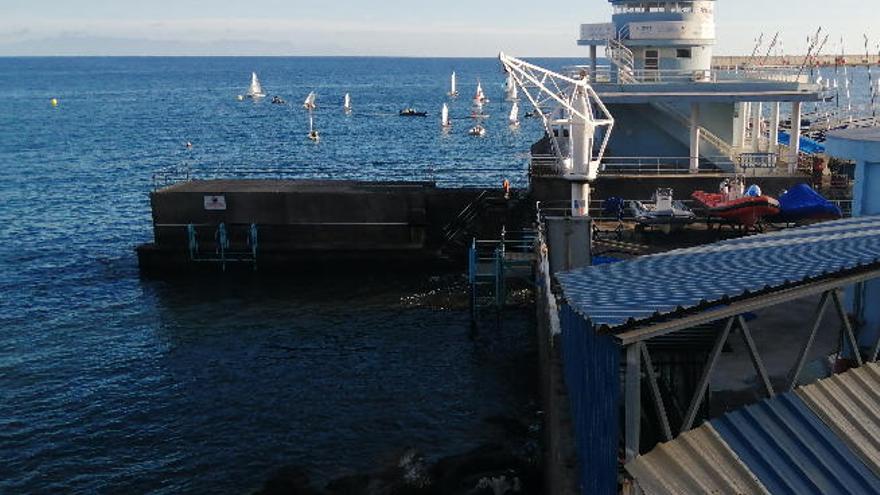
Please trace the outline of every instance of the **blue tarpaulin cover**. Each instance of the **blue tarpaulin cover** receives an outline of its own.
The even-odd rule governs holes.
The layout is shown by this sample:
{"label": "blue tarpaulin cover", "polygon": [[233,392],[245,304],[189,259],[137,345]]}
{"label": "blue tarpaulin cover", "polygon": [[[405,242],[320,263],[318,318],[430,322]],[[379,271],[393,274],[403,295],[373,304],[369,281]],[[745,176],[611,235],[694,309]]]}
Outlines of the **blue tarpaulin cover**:
{"label": "blue tarpaulin cover", "polygon": [[[800,141],[800,149],[803,153],[812,154],[825,153],[825,147],[819,143],[802,135]],[[784,131],[779,131],[778,135],[778,139],[781,144],[788,146],[790,142],[790,135]]]}
{"label": "blue tarpaulin cover", "polygon": [[777,222],[796,222],[811,219],[835,219],[843,217],[839,207],[826,199],[808,185],[803,183],[796,185],[779,197],[780,213],[770,220]]}

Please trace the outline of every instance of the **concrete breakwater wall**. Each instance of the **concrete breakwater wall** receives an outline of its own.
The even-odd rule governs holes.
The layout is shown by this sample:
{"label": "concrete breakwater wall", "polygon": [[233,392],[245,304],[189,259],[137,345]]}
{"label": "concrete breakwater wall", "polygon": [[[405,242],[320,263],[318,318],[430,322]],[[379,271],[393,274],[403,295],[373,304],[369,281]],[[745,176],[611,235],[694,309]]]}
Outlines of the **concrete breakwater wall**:
{"label": "concrete breakwater wall", "polygon": [[146,273],[165,274],[202,269],[217,271],[218,265],[251,266],[259,263],[260,271],[309,266],[325,261],[331,264],[345,260],[357,263],[404,261],[423,263],[463,256],[472,236],[498,238],[503,226],[515,221],[519,206],[527,203],[505,198],[501,189],[458,188],[454,189],[438,188],[433,183],[290,180],[202,180],[183,182],[155,191],[151,195],[154,240],[137,248],[141,270]]}
{"label": "concrete breakwater wall", "polygon": [[[803,65],[807,55],[772,56],[765,58],[762,54],[755,57],[747,56],[714,56],[712,63],[713,67],[721,69],[760,65],[767,66],[785,66],[798,67]],[[864,53],[843,55],[837,54],[821,55],[817,57],[811,57],[811,61],[816,64],[822,66],[846,65],[853,66],[880,65],[880,55],[876,54],[867,57]]]}

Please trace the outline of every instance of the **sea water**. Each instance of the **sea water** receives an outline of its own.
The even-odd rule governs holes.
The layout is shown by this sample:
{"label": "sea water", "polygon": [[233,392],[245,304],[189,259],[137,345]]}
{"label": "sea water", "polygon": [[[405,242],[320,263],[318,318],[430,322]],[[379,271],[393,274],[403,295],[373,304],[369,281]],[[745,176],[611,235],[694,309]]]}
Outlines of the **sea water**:
{"label": "sea water", "polygon": [[[435,458],[461,452],[504,435],[485,423],[486,416],[519,414],[532,406],[529,314],[498,330],[471,340],[467,309],[416,308],[400,302],[427,288],[425,279],[388,274],[369,278],[258,280],[153,281],[140,279],[133,247],[152,239],[149,197],[156,169],[184,166],[221,176],[227,169],[280,170],[305,176],[369,179],[434,176],[445,185],[523,183],[528,145],[542,134],[538,123],[527,121],[517,132],[508,129],[499,62],[489,59],[271,58],[0,58],[0,355],[0,493],[165,493],[246,492],[259,486],[275,469],[290,465],[305,467],[318,481],[383,465],[408,446]],[[479,77],[491,101],[486,107],[488,136],[481,139],[468,136],[470,100]],[[284,97],[288,105],[236,100],[246,90],[252,70],[257,72],[267,93]],[[310,90],[318,93],[315,122],[323,137],[318,146],[306,139],[308,117],[300,105]],[[455,126],[449,133],[440,132],[439,113],[442,102],[449,102]],[[399,118],[396,112],[408,106],[429,112],[428,118]],[[456,70],[461,98],[448,100],[448,77]],[[353,114],[342,112],[344,93],[352,94]],[[575,61],[540,61],[557,68]]]}

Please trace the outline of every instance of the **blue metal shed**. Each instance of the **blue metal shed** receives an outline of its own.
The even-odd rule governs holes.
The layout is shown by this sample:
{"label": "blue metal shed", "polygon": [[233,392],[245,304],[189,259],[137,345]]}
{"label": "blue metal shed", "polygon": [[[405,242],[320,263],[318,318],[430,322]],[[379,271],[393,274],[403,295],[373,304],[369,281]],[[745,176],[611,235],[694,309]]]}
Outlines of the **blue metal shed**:
{"label": "blue metal shed", "polygon": [[809,495],[856,494],[880,493],[880,480],[845,443],[830,430],[796,394],[788,393],[738,410],[711,421],[711,425],[742,461],[773,494]]}

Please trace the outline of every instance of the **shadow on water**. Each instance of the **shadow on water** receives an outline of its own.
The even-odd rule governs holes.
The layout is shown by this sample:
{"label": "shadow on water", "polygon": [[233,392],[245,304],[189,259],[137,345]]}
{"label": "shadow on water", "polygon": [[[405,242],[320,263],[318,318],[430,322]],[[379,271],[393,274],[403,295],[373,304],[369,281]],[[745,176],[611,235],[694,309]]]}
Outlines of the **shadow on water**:
{"label": "shadow on water", "polygon": [[466,307],[448,307],[448,300],[436,305],[431,296],[458,291],[460,275],[429,276],[413,273],[404,275],[362,274],[355,278],[341,274],[331,276],[310,274],[294,279],[258,277],[214,278],[208,280],[142,281],[144,294],[157,313],[155,337],[163,350],[153,363],[170,385],[162,410],[176,436],[212,449],[196,449],[208,465],[237,467],[217,475],[222,482],[258,484],[281,466],[300,466],[318,483],[358,472],[371,471],[393,462],[405,448],[416,448],[431,459],[458,454],[484,444],[504,440],[506,433],[485,420],[499,417],[530,418],[534,402],[532,324],[529,312],[513,309],[502,328],[484,328],[475,339],[470,337],[470,319]]}

